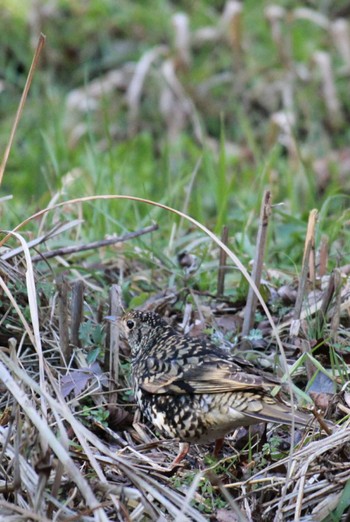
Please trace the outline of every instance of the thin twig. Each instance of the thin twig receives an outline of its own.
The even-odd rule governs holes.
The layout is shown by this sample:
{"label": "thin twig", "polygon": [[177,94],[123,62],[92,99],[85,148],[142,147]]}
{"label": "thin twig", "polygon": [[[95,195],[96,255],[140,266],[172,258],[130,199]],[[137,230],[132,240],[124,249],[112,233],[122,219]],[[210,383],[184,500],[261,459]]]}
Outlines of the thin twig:
{"label": "thin twig", "polygon": [[60,353],[61,359],[65,367],[70,359],[71,353],[71,349],[69,341],[68,312],[68,284],[64,276],[64,274],[60,274],[57,278],[56,283],[58,292],[59,324]]}
{"label": "thin twig", "polygon": [[[259,288],[261,279],[263,263],[266,245],[268,224],[271,213],[271,195],[270,191],[265,191],[264,194],[261,207],[259,228],[258,232],[256,253],[255,256],[252,273],[252,278],[257,288]],[[252,327],[253,326],[257,303],[257,297],[252,287],[250,285],[244,315],[244,320],[242,330],[242,337],[247,336]]]}
{"label": "thin twig", "polygon": [[[106,349],[105,364],[108,364],[111,378],[110,381],[110,402],[116,404],[117,400],[116,386],[118,382],[119,374],[119,328],[117,320],[110,323],[109,336],[109,342],[108,351]],[[120,286],[116,284],[113,284],[110,290],[110,314],[117,318],[121,316],[122,310],[121,295],[122,295]]]}
{"label": "thin twig", "polygon": [[330,275],[327,287],[323,295],[320,309],[318,313],[319,317],[319,321],[320,329],[322,330],[324,324],[326,319],[326,315],[329,308],[334,295],[335,289],[335,277],[334,272]]}
{"label": "thin twig", "polygon": [[303,259],[303,263],[305,263],[306,251],[306,247],[310,241],[310,251],[308,255],[309,259],[309,277],[311,282],[315,285],[315,231],[318,214],[317,208],[310,211],[307,230],[306,238],[305,247]]}
{"label": "thin twig", "polygon": [[311,250],[311,246],[310,241],[306,246],[306,250],[303,252],[307,255],[304,256],[305,261],[303,264],[300,278],[299,283],[298,290],[293,316],[290,327],[290,336],[293,337],[298,335],[300,327],[300,319],[302,307],[305,291],[307,279],[309,268],[309,254]]}
{"label": "thin twig", "polygon": [[[226,267],[227,253],[222,249],[220,249],[219,260],[218,276],[217,285],[217,295],[220,296],[224,295],[225,283]],[[228,243],[228,227],[225,225],[222,230],[221,240],[226,246]]]}
{"label": "thin twig", "polygon": [[[64,476],[64,467],[61,461],[58,461],[56,466],[56,470],[53,482],[51,489],[51,496],[54,498],[58,498],[59,490],[62,485],[62,480]],[[52,520],[55,506],[53,502],[50,500],[48,504],[47,513],[48,517]]]}
{"label": "thin twig", "polygon": [[315,280],[315,257],[314,253],[315,245],[315,229],[318,211],[314,209],[310,212],[307,231],[305,242],[301,274],[299,284],[297,297],[290,329],[290,336],[292,337],[297,336],[300,328],[300,318],[307,280],[310,271],[310,276],[313,281]]}
{"label": "thin twig", "polygon": [[328,238],[327,236],[323,235],[321,239],[321,242],[319,252],[319,264],[318,271],[319,277],[323,277],[327,272],[328,258],[329,243]]}
{"label": "thin twig", "polygon": [[76,347],[80,346],[79,330],[82,322],[83,316],[84,289],[84,283],[81,279],[73,284],[72,288],[71,307],[71,338],[72,344]]}
{"label": "thin twig", "polygon": [[[57,235],[67,231],[76,226],[84,222],[78,219],[67,223],[55,225],[52,229],[43,235],[32,240],[27,242],[27,247],[30,249],[52,238]],[[0,260],[8,260],[23,252],[23,247],[20,246],[9,251],[0,256]]]}
{"label": "thin twig", "polygon": [[331,435],[333,432],[329,425],[327,425],[327,423],[322,416],[318,411],[316,407],[313,407],[312,412],[314,415],[321,428],[328,434],[326,435]]}
{"label": "thin twig", "polygon": [[333,342],[337,342],[339,329],[340,320],[341,298],[341,291],[342,277],[341,273],[339,269],[334,269],[334,283],[335,291],[334,289],[335,297],[335,305],[333,315],[331,319],[331,334]]}
{"label": "thin twig", "polygon": [[0,166],[0,185],[1,185],[4,173],[13,142],[16,131],[26,100],[32,81],[34,73],[37,67],[40,55],[45,44],[46,36],[41,33],[29,72],[15,118],[11,131],[10,136],[3,158],[2,162]]}
{"label": "thin twig", "polygon": [[32,261],[35,262],[39,261],[43,259],[47,259],[52,258],[58,256],[68,255],[89,250],[103,247],[126,241],[154,231],[158,229],[158,224],[154,224],[143,229],[128,233],[123,236],[119,236],[103,240],[93,242],[83,245],[75,245],[67,247],[63,247],[55,250],[45,252],[32,258]]}

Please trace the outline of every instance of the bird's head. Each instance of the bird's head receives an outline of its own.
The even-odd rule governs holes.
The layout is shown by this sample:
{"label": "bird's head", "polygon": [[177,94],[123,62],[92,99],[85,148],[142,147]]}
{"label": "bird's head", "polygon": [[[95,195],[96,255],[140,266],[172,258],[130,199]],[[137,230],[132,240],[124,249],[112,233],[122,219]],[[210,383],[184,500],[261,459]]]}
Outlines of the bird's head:
{"label": "bird's head", "polygon": [[137,310],[134,310],[127,313],[121,320],[122,331],[130,346],[132,352],[132,356],[135,357],[141,352],[153,346],[163,329],[169,326],[167,324],[161,317],[161,316],[153,312],[145,312]]}

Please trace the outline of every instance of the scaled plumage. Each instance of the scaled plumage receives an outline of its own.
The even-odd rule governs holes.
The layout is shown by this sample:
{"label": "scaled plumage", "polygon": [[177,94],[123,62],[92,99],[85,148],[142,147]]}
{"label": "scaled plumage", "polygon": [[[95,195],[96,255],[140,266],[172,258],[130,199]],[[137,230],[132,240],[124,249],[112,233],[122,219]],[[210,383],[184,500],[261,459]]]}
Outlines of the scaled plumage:
{"label": "scaled plumage", "polygon": [[142,412],[162,434],[168,437],[178,437],[182,442],[207,443],[223,437],[239,426],[246,426],[263,421],[288,424],[292,424],[293,414],[295,425],[308,425],[312,416],[297,412],[292,412],[289,406],[271,395],[272,388],[278,384],[277,380],[260,372],[249,362],[227,355],[223,350],[208,342],[180,334],[163,320],[158,314],[152,312],[132,311],[123,316],[122,326],[132,352],[132,366],[135,396]]}

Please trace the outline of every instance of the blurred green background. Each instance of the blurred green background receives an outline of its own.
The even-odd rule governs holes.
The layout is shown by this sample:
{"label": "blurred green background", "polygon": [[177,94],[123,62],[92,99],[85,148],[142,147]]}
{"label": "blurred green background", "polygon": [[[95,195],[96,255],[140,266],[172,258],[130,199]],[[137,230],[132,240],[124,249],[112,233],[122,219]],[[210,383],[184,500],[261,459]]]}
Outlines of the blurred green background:
{"label": "blurred green background", "polygon": [[[348,19],[350,11],[347,1],[274,2],[248,0],[243,2],[150,0],[139,2],[103,0],[75,1],[53,0],[49,2],[0,0],[3,27],[0,36],[1,53],[0,108],[2,127],[0,146],[4,151],[40,31],[46,35],[46,45],[32,84],[8,163],[2,186],[2,195],[13,194],[13,200],[2,204],[7,229],[52,201],[96,194],[130,194],[155,200],[185,211],[219,233],[225,223],[229,226],[234,250],[249,260],[253,253],[260,205],[264,189],[272,190],[274,206],[267,262],[289,266],[300,262],[309,210],[319,209],[318,240],[325,234],[331,245],[332,265],[348,262],[350,163],[349,99],[350,45]],[[87,223],[82,232],[90,240],[116,231],[135,228],[161,218],[164,242],[168,242],[175,218],[143,205],[101,202],[84,206],[84,217]],[[185,227],[181,232],[188,235],[190,231]]]}

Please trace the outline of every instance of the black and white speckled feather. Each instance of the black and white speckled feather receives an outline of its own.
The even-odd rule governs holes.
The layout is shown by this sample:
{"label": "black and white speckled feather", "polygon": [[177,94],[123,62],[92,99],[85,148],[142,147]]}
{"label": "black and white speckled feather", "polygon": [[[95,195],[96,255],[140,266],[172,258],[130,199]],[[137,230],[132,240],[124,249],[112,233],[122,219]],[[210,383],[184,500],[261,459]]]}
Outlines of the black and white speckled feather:
{"label": "black and white speckled feather", "polygon": [[[160,432],[169,437],[178,437],[181,441],[188,442],[206,443],[222,437],[240,426],[245,426],[263,421],[291,424],[293,414],[287,405],[273,397],[270,393],[278,381],[260,372],[252,364],[238,358],[230,357],[221,349],[210,343],[178,333],[157,314],[151,312],[131,311],[122,320],[123,329],[132,351],[132,365],[135,395],[141,410]],[[308,425],[311,416],[294,412],[294,423],[301,425]]]}

